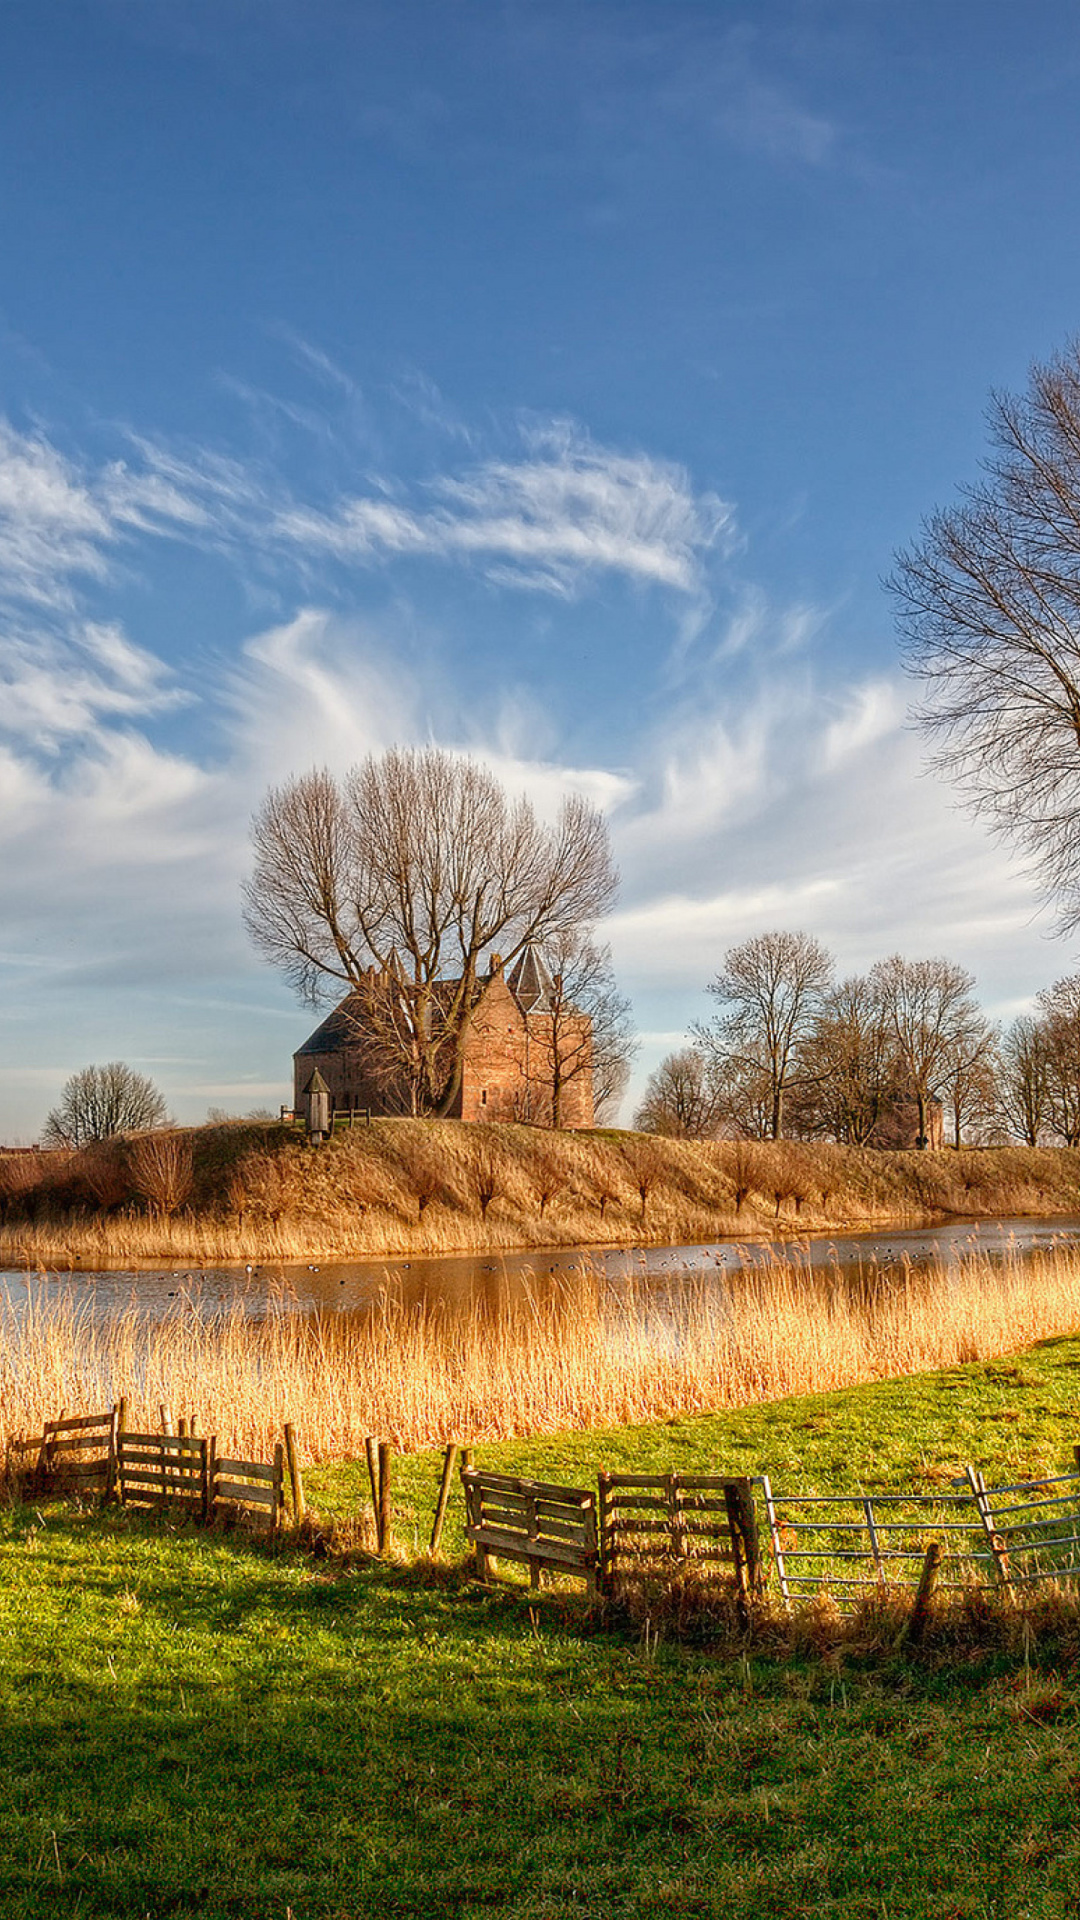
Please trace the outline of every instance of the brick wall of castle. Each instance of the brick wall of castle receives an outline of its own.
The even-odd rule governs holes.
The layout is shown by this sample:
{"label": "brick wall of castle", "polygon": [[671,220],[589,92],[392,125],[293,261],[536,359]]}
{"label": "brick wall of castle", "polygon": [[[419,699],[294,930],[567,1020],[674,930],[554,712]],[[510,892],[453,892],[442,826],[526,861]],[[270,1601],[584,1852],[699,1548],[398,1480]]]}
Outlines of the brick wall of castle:
{"label": "brick wall of castle", "polygon": [[[552,1019],[546,1014],[525,1015],[500,974],[491,980],[472,1019],[463,1070],[460,1118],[480,1122],[532,1120],[542,1124],[551,1124],[551,1085]],[[589,1024],[585,1016],[563,1016],[561,1032],[562,1057],[577,1069],[561,1090],[559,1124],[569,1129],[593,1125],[591,1061],[587,1058]]]}

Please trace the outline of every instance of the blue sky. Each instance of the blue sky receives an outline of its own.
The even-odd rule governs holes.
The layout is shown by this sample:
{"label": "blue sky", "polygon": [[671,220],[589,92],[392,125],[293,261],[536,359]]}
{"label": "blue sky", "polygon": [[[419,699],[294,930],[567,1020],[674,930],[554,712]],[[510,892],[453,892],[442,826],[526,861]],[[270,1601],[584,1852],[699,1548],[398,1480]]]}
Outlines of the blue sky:
{"label": "blue sky", "polygon": [[689,0],[448,5],[432,0],[53,0],[0,13],[0,1140],[31,1140],[69,1071],[121,1057],[152,1073],[183,1120],[287,1098],[290,1056],[312,1021],[249,950],[238,914],[249,817],[269,781],[401,741],[432,740],[479,754],[546,807],[575,785],[607,807],[625,884],[609,937],[645,1039],[636,1083],[696,1017],[727,946],[766,926],[806,927],[851,971],[890,951],[946,954],[972,968],[986,1005],[1006,1018],[1076,962],[1022,876],[922,770],[881,578],[924,514],[977,474],[989,391],[1022,386],[1028,367],[1080,329],[1080,17],[1066,4],[691,4]]}

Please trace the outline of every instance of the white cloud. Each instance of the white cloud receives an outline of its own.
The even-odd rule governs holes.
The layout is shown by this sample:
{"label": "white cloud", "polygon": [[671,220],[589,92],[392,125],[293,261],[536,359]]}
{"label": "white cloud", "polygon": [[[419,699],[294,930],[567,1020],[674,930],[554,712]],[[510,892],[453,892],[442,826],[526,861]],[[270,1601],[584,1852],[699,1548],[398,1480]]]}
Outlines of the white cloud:
{"label": "white cloud", "polygon": [[147,716],[179,703],[188,697],[173,684],[173,677],[158,658],[133,643],[116,624],[89,623],[71,628],[66,635],[39,629],[0,629],[0,733],[52,752],[68,737],[91,734],[102,721]]}
{"label": "white cloud", "polygon": [[516,460],[490,459],[457,476],[444,474],[427,489],[435,504],[424,506],[370,495],[349,497],[328,513],[295,505],[281,511],[272,530],[306,552],[321,552],[364,566],[412,556],[479,563],[496,582],[566,595],[596,572],[611,572],[688,595],[701,591],[704,555],[733,536],[733,510],[713,494],[695,495],[684,470],[672,464],[601,448],[564,422],[526,432],[524,457]]}

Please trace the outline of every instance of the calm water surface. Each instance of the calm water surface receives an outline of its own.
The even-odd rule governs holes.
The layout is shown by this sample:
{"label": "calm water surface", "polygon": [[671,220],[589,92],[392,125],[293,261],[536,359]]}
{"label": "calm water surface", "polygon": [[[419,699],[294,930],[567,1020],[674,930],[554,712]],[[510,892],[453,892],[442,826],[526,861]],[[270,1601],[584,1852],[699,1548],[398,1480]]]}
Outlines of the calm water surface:
{"label": "calm water surface", "polygon": [[906,1265],[951,1267],[974,1252],[999,1262],[1056,1246],[1080,1246],[1080,1217],[953,1222],[940,1226],[766,1242],[742,1239],[679,1247],[557,1249],[482,1256],[409,1257],[308,1265],[270,1263],[254,1268],[202,1268],[180,1265],[141,1270],[0,1271],[0,1300],[18,1312],[43,1293],[71,1299],[99,1318],[134,1307],[151,1318],[178,1311],[209,1311],[239,1301],[253,1317],[262,1317],[282,1301],[306,1311],[363,1311],[389,1290],[408,1301],[441,1300],[454,1305],[504,1300],[530,1282],[591,1268],[607,1278],[613,1293],[642,1283],[659,1297],[688,1279],[708,1279],[721,1287],[742,1270],[782,1259],[869,1277]]}

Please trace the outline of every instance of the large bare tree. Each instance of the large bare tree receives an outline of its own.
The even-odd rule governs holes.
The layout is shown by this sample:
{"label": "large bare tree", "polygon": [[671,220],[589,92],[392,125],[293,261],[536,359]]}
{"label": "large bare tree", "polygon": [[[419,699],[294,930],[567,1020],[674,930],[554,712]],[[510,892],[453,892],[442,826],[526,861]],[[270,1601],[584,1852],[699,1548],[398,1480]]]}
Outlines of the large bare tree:
{"label": "large bare tree", "polygon": [[722,1119],[727,1117],[726,1108],[710,1064],[701,1048],[688,1046],[666,1055],[648,1078],[642,1100],[634,1116],[634,1125],[638,1130],[671,1137],[697,1139],[713,1135]]}
{"label": "large bare tree", "polygon": [[794,1111],[798,1131],[862,1147],[874,1142],[880,1123],[903,1088],[895,1043],[874,983],[866,976],[850,976],[828,990],[813,1024],[800,1048]]}
{"label": "large bare tree", "polygon": [[579,795],[565,799],[552,826],[543,824],[526,798],[511,800],[489,770],[466,758],[432,747],[369,756],[342,780],[318,770],[270,790],[253,823],[254,870],[245,890],[245,917],[255,943],[313,1006],[349,988],[374,1056],[407,1087],[409,1107],[418,1112],[449,1112],[459,1088],[465,1039],[478,992],[482,957],[496,946],[507,963],[530,941],[542,946],[567,931],[588,926],[611,907],[617,884],[606,824],[598,810]]}
{"label": "large bare tree", "polygon": [[876,964],[870,976],[917,1109],[918,1147],[928,1144],[928,1115],[931,1100],[945,1094],[956,1061],[976,1059],[994,1045],[991,1029],[971,995],[974,979],[963,968],[941,957],[910,962],[898,953]]}
{"label": "large bare tree", "polygon": [[917,545],[899,555],[890,585],[896,597],[908,668],[921,678],[927,693],[919,717],[937,744],[936,764],[958,784],[973,810],[1025,854],[1066,928],[1080,923],[1080,341],[1047,363],[1033,367],[1026,394],[993,396],[989,413],[992,447],[981,483],[967,488],[960,503],[930,515]]}
{"label": "large bare tree", "polygon": [[999,1114],[1008,1131],[1032,1147],[1039,1145],[1049,1121],[1050,1107],[1048,1040],[1042,1022],[1029,1015],[1020,1015],[1005,1032],[999,1050],[998,1095]]}
{"label": "large bare tree", "polygon": [[1080,1146],[1080,974],[1062,978],[1037,996],[1045,1073],[1046,1117],[1050,1131],[1067,1147]]}
{"label": "large bare tree", "polygon": [[709,985],[708,992],[719,1002],[721,1011],[713,1022],[693,1030],[720,1080],[763,1088],[766,1107],[764,1131],[774,1139],[783,1135],[785,1100],[794,1072],[799,1046],[812,1028],[830,980],[833,963],[828,952],[815,938],[803,932],[771,931],[757,935],[726,952],[723,969]]}
{"label": "large bare tree", "polygon": [[151,1080],[122,1062],[89,1066],[69,1076],[56,1106],[49,1112],[42,1135],[43,1145],[76,1148],[123,1134],[165,1126],[168,1118],[165,1100]]}

